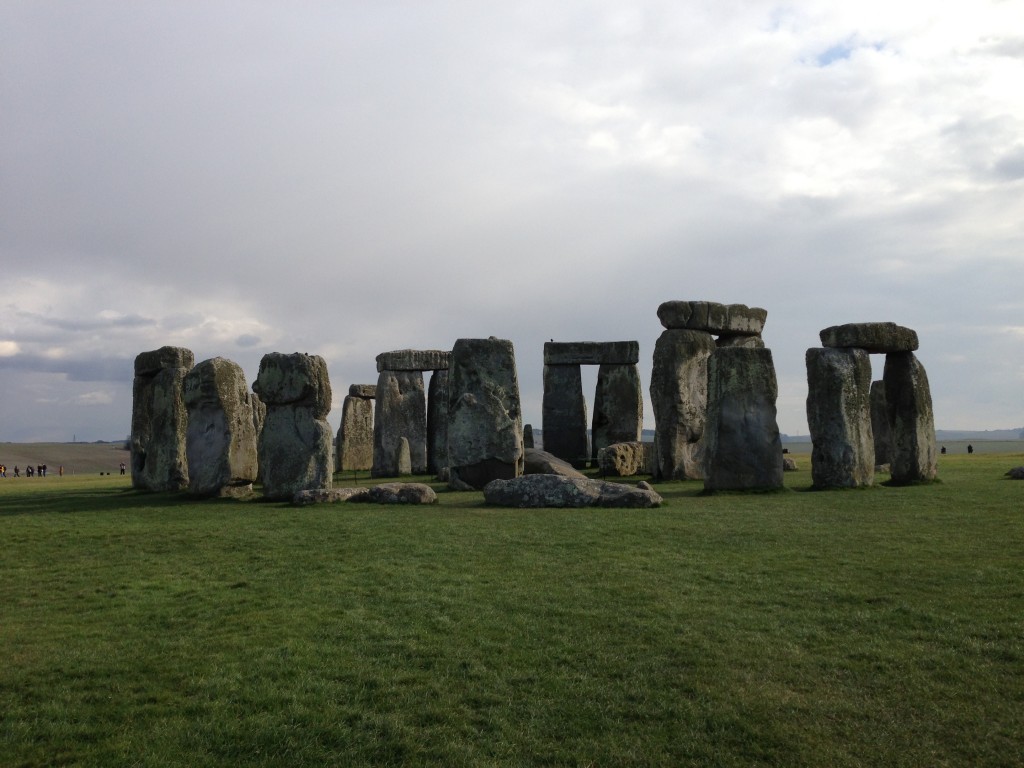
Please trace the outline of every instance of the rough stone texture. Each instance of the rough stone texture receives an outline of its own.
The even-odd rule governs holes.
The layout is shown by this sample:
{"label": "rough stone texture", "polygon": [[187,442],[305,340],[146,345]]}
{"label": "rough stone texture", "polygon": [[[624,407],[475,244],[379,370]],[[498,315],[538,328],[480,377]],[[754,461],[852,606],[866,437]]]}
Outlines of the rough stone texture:
{"label": "rough stone texture", "polygon": [[767,314],[766,310],[741,304],[725,304],[703,301],[669,301],[660,305],[657,314],[664,328],[669,329],[686,329],[730,336],[741,335],[758,335],[762,333]]}
{"label": "rough stone texture", "polygon": [[655,454],[654,477],[658,479],[698,479],[703,476],[701,439],[704,431],[707,399],[707,359],[716,348],[713,337],[708,332],[689,330],[665,330],[658,339],[654,350],[650,392],[655,419]]}
{"label": "rough stone texture", "polygon": [[188,416],[183,397],[184,377],[194,364],[194,354],[187,349],[167,346],[154,351],[140,353],[136,358],[133,395],[130,465],[133,487],[140,490],[161,491],[178,491],[188,486],[189,480],[186,446]]}
{"label": "rough stone texture", "polygon": [[739,347],[748,348],[765,348],[764,340],[758,335],[736,335],[732,336],[719,336],[716,341],[716,347],[721,348]]}
{"label": "rough stone texture", "polygon": [[449,370],[434,370],[431,376],[428,388],[427,413],[427,466],[430,473],[436,475],[448,466],[447,444],[448,436],[448,388]]}
{"label": "rough stone texture", "polygon": [[798,467],[795,460],[790,457],[783,457],[783,471],[797,471]]}
{"label": "rough stone texture", "polygon": [[1005,473],[1005,475],[1012,479],[1019,480],[1024,480],[1024,466],[1019,466],[1012,469]]}
{"label": "rough stone texture", "polygon": [[928,378],[923,366],[911,351],[886,354],[883,377],[891,437],[891,481],[895,484],[906,484],[933,481],[937,474],[937,450],[932,402]]}
{"label": "rough stone texture", "polygon": [[242,368],[230,360],[218,357],[198,363],[183,379],[183,398],[189,416],[186,434],[186,453],[189,470],[189,493],[200,496],[244,496],[249,494],[257,477],[257,447],[251,395]]}
{"label": "rough stone texture", "polygon": [[495,480],[487,484],[483,490],[486,503],[498,506],[520,508],[562,508],[603,507],[648,508],[659,506],[663,500],[656,492],[631,486],[586,478],[576,478],[545,474],[536,474],[505,480]]}
{"label": "rough stone texture", "polygon": [[584,475],[567,462],[543,450],[532,448],[525,448],[524,474],[554,474],[569,477],[584,477]]}
{"label": "rough stone texture", "polygon": [[569,462],[577,468],[585,467],[589,455],[587,429],[587,408],[583,393],[580,365],[545,365],[543,371],[542,425],[544,450]]}
{"label": "rough stone texture", "polygon": [[885,464],[891,462],[891,437],[884,382],[880,379],[871,383],[869,395],[870,405],[870,416],[873,439],[875,461],[876,465]]}
{"label": "rough stone texture", "polygon": [[326,418],[331,406],[331,390],[325,361],[320,356],[297,353],[292,354],[270,353],[262,357],[259,374],[252,388],[268,408],[258,444],[259,465],[265,498],[279,500],[292,499],[298,491],[308,489],[331,489],[333,467],[332,432]]}
{"label": "rough stone texture", "polygon": [[650,471],[653,455],[653,444],[636,441],[615,443],[602,448],[598,455],[598,465],[603,475],[628,477],[640,474],[645,474]]}
{"label": "rough stone texture", "polygon": [[639,441],[642,433],[643,403],[640,376],[636,365],[614,365],[606,364],[600,366],[597,377],[591,437],[591,458],[596,462],[600,449],[615,443]]}
{"label": "rough stone texture", "polygon": [[524,427],[523,436],[524,448],[531,449],[535,447],[533,429],[531,424],[526,424]]}
{"label": "rough stone texture", "polygon": [[374,400],[349,394],[343,402],[341,421],[337,435],[337,467],[339,471],[369,471],[373,467],[374,435]]}
{"label": "rough stone texture", "polygon": [[254,430],[257,448],[257,482],[262,482],[262,474],[259,465],[258,449],[266,417],[267,407],[255,392],[250,392],[250,400],[252,407]]}
{"label": "rough stone texture", "polygon": [[491,337],[487,339],[459,339],[453,347],[449,379],[449,429],[448,452],[450,468],[449,485],[456,489],[482,489],[490,480],[513,478],[523,474],[524,456],[521,405],[514,349],[511,341]]}
{"label": "rough stone texture", "polygon": [[378,373],[388,370],[393,371],[416,371],[421,372],[448,369],[450,362],[450,352],[438,350],[415,350],[407,349],[381,353],[376,357],[377,369]]}
{"label": "rough stone texture", "polygon": [[705,431],[705,475],[704,486],[706,491],[733,490],[777,489],[783,487],[783,468],[781,439],[776,418],[777,384],[771,349],[727,347],[715,351],[708,360],[708,407]]}
{"label": "rough stone texture", "polygon": [[919,345],[917,333],[913,330],[890,322],[878,322],[874,323],[858,323],[832,326],[822,330],[819,334],[823,347],[840,348],[852,347],[875,353],[904,352],[912,352],[918,349]]}
{"label": "rough stone texture", "polygon": [[867,486],[873,483],[875,461],[870,419],[870,399],[871,366],[868,353],[860,349],[811,348],[807,350],[806,361],[808,380],[807,415],[812,442],[812,485],[817,489]]}
{"label": "rough stone texture", "polygon": [[352,384],[349,389],[349,396],[367,399],[374,399],[376,396],[376,384]]}
{"label": "rough stone texture", "polygon": [[337,503],[351,501],[362,500],[369,495],[370,488],[364,487],[346,487],[342,488],[318,489],[307,489],[298,491],[292,499],[292,503],[299,506],[322,503]]}
{"label": "rough stone texture", "polygon": [[552,342],[544,343],[544,365],[636,365],[639,361],[639,343],[635,341],[589,342]]}
{"label": "rough stone texture", "polygon": [[372,477],[396,477],[402,474],[398,463],[400,442],[403,437],[408,439],[412,473],[421,474],[427,472],[426,437],[426,400],[423,377],[421,371],[405,371],[383,370],[378,378],[374,431],[374,443]]}
{"label": "rough stone texture", "polygon": [[397,465],[397,473],[399,476],[412,474],[412,464],[410,446],[408,438],[403,436],[398,442],[396,463]]}
{"label": "rough stone texture", "polygon": [[396,483],[379,484],[370,489],[366,499],[361,498],[358,500],[381,504],[433,504],[437,502],[437,495],[430,486],[420,483]]}

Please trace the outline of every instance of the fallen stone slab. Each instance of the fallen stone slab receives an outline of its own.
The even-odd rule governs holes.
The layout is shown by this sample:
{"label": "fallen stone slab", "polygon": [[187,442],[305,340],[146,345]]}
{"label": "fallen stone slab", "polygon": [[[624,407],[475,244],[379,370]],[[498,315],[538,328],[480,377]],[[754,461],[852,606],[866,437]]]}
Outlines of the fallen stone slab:
{"label": "fallen stone slab", "polygon": [[639,361],[639,343],[635,341],[585,342],[551,342],[544,343],[544,365],[636,365]]}
{"label": "fallen stone slab", "polygon": [[580,472],[568,462],[544,450],[532,448],[524,449],[525,456],[524,471],[525,475],[538,474],[551,474],[566,477],[575,477],[584,478],[584,474]]}
{"label": "fallen stone slab", "polygon": [[758,336],[762,333],[767,314],[767,310],[742,304],[726,304],[704,301],[669,301],[661,304],[656,312],[664,328],[696,330],[728,336]]}
{"label": "fallen stone slab", "polygon": [[366,498],[359,497],[355,500],[381,504],[413,504],[417,505],[437,503],[437,496],[435,492],[430,486],[420,483],[399,483],[385,483],[371,487]]}
{"label": "fallen stone slab", "polygon": [[573,508],[596,507],[649,508],[660,506],[663,500],[661,496],[652,490],[594,479],[564,477],[556,475],[538,474],[503,480],[493,480],[483,488],[485,502],[491,505],[518,508]]}
{"label": "fallen stone slab", "polygon": [[447,369],[449,365],[451,352],[439,350],[418,350],[406,349],[381,353],[376,357],[377,369],[378,373],[385,371],[429,371]]}
{"label": "fallen stone slab", "polygon": [[833,326],[821,330],[819,334],[823,347],[840,348],[849,347],[863,349],[871,353],[912,352],[920,348],[916,331],[890,322],[876,322],[872,323],[857,323]]}
{"label": "fallen stone slab", "polygon": [[293,497],[293,504],[300,506],[321,503],[337,503],[358,500],[362,497],[368,496],[370,489],[363,487],[346,487],[344,488],[325,488],[300,490]]}
{"label": "fallen stone slab", "polygon": [[1020,480],[1024,480],[1024,466],[1019,466],[1012,469],[1004,474],[1012,479]]}

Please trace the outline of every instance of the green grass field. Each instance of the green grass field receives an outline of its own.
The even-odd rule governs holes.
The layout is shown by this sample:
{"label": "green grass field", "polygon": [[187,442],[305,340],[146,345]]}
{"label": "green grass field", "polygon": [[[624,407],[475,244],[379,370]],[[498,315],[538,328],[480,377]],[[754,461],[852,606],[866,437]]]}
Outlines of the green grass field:
{"label": "green grass field", "polygon": [[791,490],[768,494],[703,496],[701,482],[658,484],[667,503],[657,510],[509,510],[484,507],[479,493],[443,493],[436,507],[388,508],[354,504],[300,508],[258,501],[193,501],[184,496],[135,493],[117,475],[0,481],[0,766],[409,765],[1020,766],[1024,748],[1024,483],[1003,477],[1024,455],[942,456],[939,484],[811,493],[808,458],[796,456],[803,470],[786,476]]}

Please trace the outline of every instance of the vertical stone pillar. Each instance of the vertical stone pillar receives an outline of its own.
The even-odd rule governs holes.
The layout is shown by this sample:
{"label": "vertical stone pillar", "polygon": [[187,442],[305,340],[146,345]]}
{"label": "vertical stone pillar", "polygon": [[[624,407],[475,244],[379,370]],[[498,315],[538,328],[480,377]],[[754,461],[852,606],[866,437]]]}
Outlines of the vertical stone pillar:
{"label": "vertical stone pillar", "polygon": [[871,383],[869,396],[875,461],[876,465],[891,463],[891,435],[884,381],[876,380]]}
{"label": "vertical stone pillar", "polygon": [[348,394],[343,402],[341,421],[337,436],[337,470],[342,471],[367,471],[372,469],[374,452],[374,400],[376,396],[376,385],[351,385]]}
{"label": "vertical stone pillar", "polygon": [[869,355],[865,350],[856,348],[810,348],[806,354],[808,383],[807,416],[812,442],[812,485],[816,488],[858,487],[872,485],[874,476],[874,449],[870,417],[870,398],[871,368]]}
{"label": "vertical stone pillar", "polygon": [[883,377],[892,445],[891,478],[894,483],[906,484],[933,481],[937,474],[937,453],[932,402],[929,383],[924,367],[912,352],[891,352],[886,355]]}
{"label": "vertical stone pillar", "polygon": [[487,339],[459,339],[452,349],[449,382],[449,433],[448,451],[450,466],[449,486],[457,490],[480,489],[493,479],[509,479],[523,475],[525,457],[520,394],[513,346],[511,341],[491,337]]}
{"label": "vertical stone pillar", "polygon": [[174,491],[184,489],[189,483],[186,443],[188,416],[183,397],[184,377],[194,364],[194,355],[189,349],[166,346],[157,350],[141,353],[136,357],[134,367],[131,451],[130,465],[133,487],[140,490],[161,491]]}
{"label": "vertical stone pillar", "polygon": [[333,471],[332,432],[326,418],[331,408],[332,394],[325,361],[321,356],[298,353],[269,353],[263,356],[253,390],[266,405],[266,415],[258,446],[258,457],[264,497],[274,500],[292,499],[299,490],[331,488]]}
{"label": "vertical stone pillar", "polygon": [[428,389],[427,414],[427,469],[431,474],[438,475],[448,466],[448,389],[449,371],[445,369],[432,371]]}
{"label": "vertical stone pillar", "polygon": [[589,456],[587,432],[587,408],[583,393],[580,365],[544,365],[543,376],[542,423],[544,450],[570,463],[577,468],[585,467]]}
{"label": "vertical stone pillar", "polygon": [[708,404],[704,443],[705,447],[705,490],[729,490],[777,489],[783,487],[783,462],[781,438],[777,424],[777,383],[771,350],[764,348],[733,346],[720,348],[711,355],[708,362]]}
{"label": "vertical stone pillar", "polygon": [[707,399],[707,360],[715,348],[714,338],[707,331],[682,329],[667,329],[658,338],[654,350],[650,392],[655,419],[655,441],[654,478],[662,480],[685,479],[699,479],[703,477],[703,457],[701,439],[704,433]]}
{"label": "vertical stone pillar", "polygon": [[412,473],[421,474],[427,472],[426,437],[426,400],[422,370],[390,370],[380,370],[376,391],[376,417],[374,427],[374,443],[372,477],[396,477],[400,475],[399,458],[400,443],[403,437],[408,440]]}
{"label": "vertical stone pillar", "polygon": [[250,494],[257,475],[257,457],[256,432],[251,395],[242,368],[230,360],[218,357],[198,363],[184,378],[184,401],[189,414],[186,436],[186,450],[189,468],[189,493],[200,496],[238,497]]}
{"label": "vertical stone pillar", "polygon": [[598,451],[614,443],[637,442],[641,440],[643,414],[642,394],[639,373],[636,365],[603,364],[598,368],[591,436],[591,456],[596,465]]}

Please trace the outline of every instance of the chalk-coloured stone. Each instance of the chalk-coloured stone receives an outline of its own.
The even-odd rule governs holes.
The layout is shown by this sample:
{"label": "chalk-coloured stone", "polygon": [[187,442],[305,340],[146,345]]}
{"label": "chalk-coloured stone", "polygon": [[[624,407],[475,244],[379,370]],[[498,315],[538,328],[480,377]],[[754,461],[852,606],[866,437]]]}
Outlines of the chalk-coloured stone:
{"label": "chalk-coloured stone", "polygon": [[550,474],[534,474],[506,480],[494,480],[483,488],[485,502],[497,506],[517,508],[572,508],[595,507],[650,508],[660,506],[663,500],[661,496],[652,490],[583,477],[567,477]]}
{"label": "chalk-coloured stone", "polygon": [[589,456],[587,428],[587,408],[582,389],[581,371],[579,365],[545,365],[543,371],[542,425],[544,450],[570,463],[577,468],[585,467]]}
{"label": "chalk-coloured stone", "polygon": [[924,367],[911,351],[886,354],[883,378],[886,396],[891,438],[891,481],[897,485],[933,481],[937,474],[937,454],[932,401],[928,379]]}
{"label": "chalk-coloured stone", "polygon": [[615,443],[640,441],[642,431],[643,405],[640,376],[636,365],[605,364],[600,366],[597,378],[591,436],[591,457],[596,462],[600,449]]}
{"label": "chalk-coloured stone", "polygon": [[703,301],[668,301],[660,305],[657,312],[660,321],[665,329],[687,329],[731,336],[738,335],[758,335],[762,333],[767,314],[766,310],[741,304],[725,304]]}
{"label": "chalk-coloured stone", "polygon": [[428,387],[427,414],[427,471],[435,476],[448,466],[447,444],[448,438],[448,385],[449,369],[433,370]]}
{"label": "chalk-coloured stone", "polygon": [[183,396],[188,415],[188,425],[186,433],[186,451],[189,469],[189,493],[201,496],[245,496],[252,492],[252,485],[257,478],[257,446],[251,395],[241,366],[229,360],[218,357],[198,363],[184,378]]}
{"label": "chalk-coloured stone", "polygon": [[876,466],[889,463],[891,459],[891,436],[884,381],[876,380],[871,383],[869,396],[875,461]]}
{"label": "chalk-coloured stone", "polygon": [[269,353],[263,356],[253,390],[266,405],[267,411],[258,446],[258,457],[264,497],[276,500],[292,499],[299,490],[331,488],[333,467],[332,446],[332,432],[326,418],[331,406],[331,389],[325,361],[318,355]]}
{"label": "chalk-coloured stone", "polygon": [[602,448],[598,455],[598,465],[603,475],[627,477],[642,474],[650,473],[653,456],[653,444],[636,441],[616,443]]}
{"label": "chalk-coloured stone", "polygon": [[511,341],[491,337],[487,339],[459,339],[453,347],[449,377],[449,431],[448,452],[450,467],[449,485],[456,489],[480,489],[493,479],[518,477],[523,474],[524,458],[521,404],[514,350]]}
{"label": "chalk-coloured stone", "polygon": [[340,471],[369,471],[373,465],[374,431],[374,399],[349,394],[343,401],[341,420],[337,437],[337,466]]}
{"label": "chalk-coloured stone", "polygon": [[354,384],[349,386],[349,396],[362,398],[365,399],[374,399],[376,396],[376,384]]}
{"label": "chalk-coloured stone", "polygon": [[426,399],[422,372],[386,369],[380,373],[376,390],[376,401],[372,477],[395,477],[404,474],[398,464],[400,441],[404,438],[408,441],[412,474],[424,474],[427,470],[426,437]]}
{"label": "chalk-coloured stone", "polygon": [[386,370],[397,371],[416,371],[421,372],[448,369],[450,360],[450,353],[442,350],[415,350],[407,349],[381,353],[376,358],[378,374]]}
{"label": "chalk-coloured stone", "polygon": [[680,479],[699,479],[703,477],[703,447],[701,441],[704,431],[707,400],[707,359],[715,349],[715,343],[710,333],[703,331],[674,329],[663,331],[656,343],[653,358],[650,392],[655,419],[655,455],[654,478],[663,480]]}
{"label": "chalk-coloured stone", "polygon": [[823,346],[831,348],[855,347],[873,353],[912,352],[918,349],[919,343],[916,331],[890,322],[876,322],[874,323],[857,323],[833,326],[823,329],[819,334]]}
{"label": "chalk-coloured stone", "polygon": [[783,487],[783,461],[781,439],[776,418],[777,384],[771,349],[729,347],[716,350],[708,360],[708,405],[705,432],[705,491],[777,489]]}
{"label": "chalk-coloured stone", "polygon": [[166,346],[156,350],[139,354],[136,358],[134,371],[130,465],[133,487],[140,490],[161,491],[175,491],[187,488],[189,481],[186,444],[188,416],[183,397],[184,377],[194,364],[193,352],[183,348]]}
{"label": "chalk-coloured stone", "polygon": [[812,348],[807,350],[806,359],[808,381],[807,416],[812,442],[812,485],[818,489],[869,486],[874,482],[874,449],[870,417],[870,398],[871,368],[869,354],[862,349],[848,348]]}
{"label": "chalk-coloured stone", "polygon": [[544,365],[636,365],[639,361],[639,343],[634,341],[590,342],[552,342],[544,343]]}

